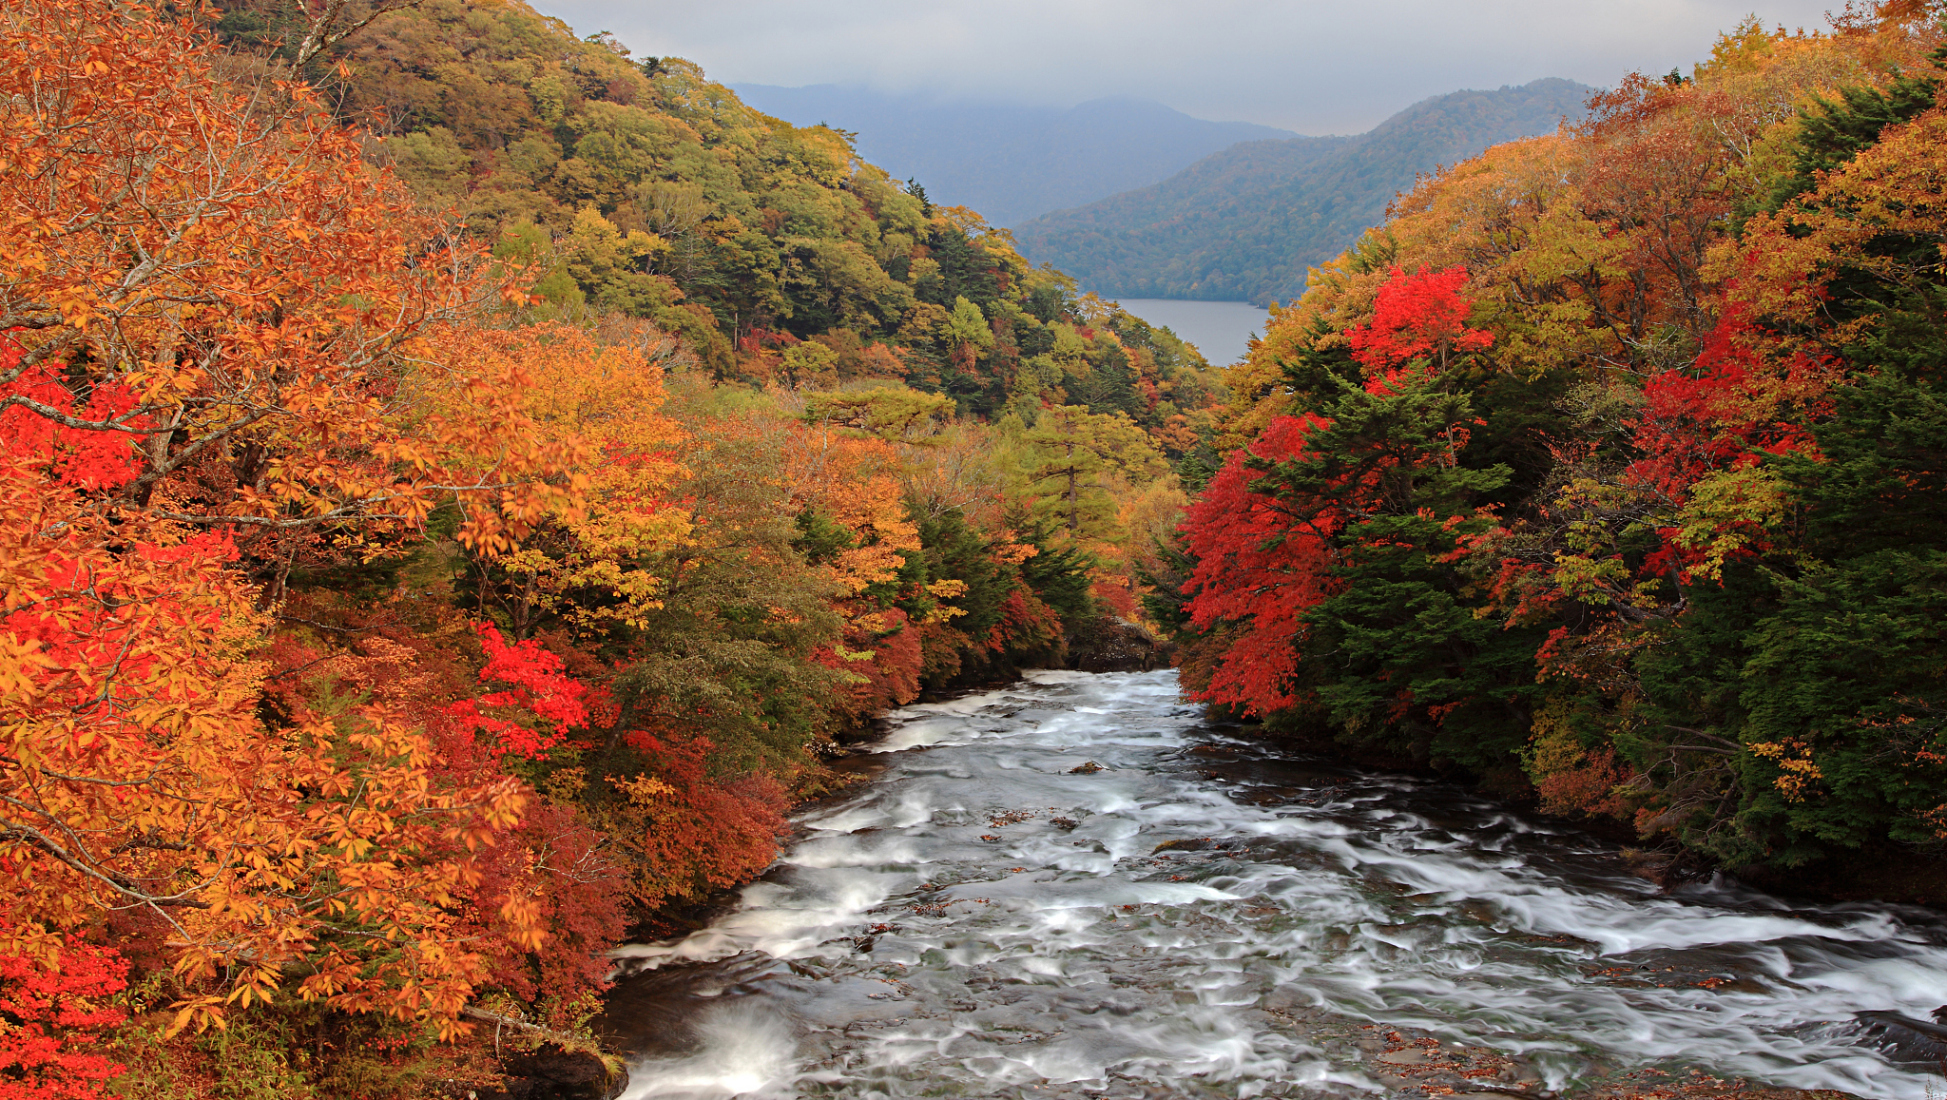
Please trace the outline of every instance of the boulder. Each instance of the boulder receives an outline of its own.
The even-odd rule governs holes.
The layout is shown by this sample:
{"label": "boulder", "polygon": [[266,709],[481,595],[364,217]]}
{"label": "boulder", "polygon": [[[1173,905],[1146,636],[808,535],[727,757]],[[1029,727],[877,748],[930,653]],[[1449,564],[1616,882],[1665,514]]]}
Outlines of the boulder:
{"label": "boulder", "polygon": [[1139,623],[1116,617],[1105,617],[1095,621],[1078,625],[1068,639],[1068,665],[1073,669],[1090,672],[1122,672],[1147,671],[1168,665],[1170,647]]}
{"label": "boulder", "polygon": [[613,1067],[601,1056],[593,1052],[567,1049],[549,1042],[528,1053],[510,1055],[502,1061],[506,1079],[502,1087],[510,1100],[615,1100],[627,1086],[629,1078],[626,1069]]}
{"label": "boulder", "polygon": [[1859,1013],[1856,1018],[1863,1039],[1880,1050],[1891,1060],[1903,1063],[1936,1066],[1947,1060],[1947,1012],[1947,1005],[1933,1012],[1934,1021],[1924,1021],[1892,1012],[1876,1011]]}

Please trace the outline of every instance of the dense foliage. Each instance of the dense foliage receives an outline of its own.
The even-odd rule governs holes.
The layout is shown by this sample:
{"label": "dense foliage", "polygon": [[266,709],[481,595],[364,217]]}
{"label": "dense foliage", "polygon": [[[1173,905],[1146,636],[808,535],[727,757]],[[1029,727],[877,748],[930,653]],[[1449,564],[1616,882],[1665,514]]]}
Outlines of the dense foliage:
{"label": "dense foliage", "polygon": [[[1134,320],[1108,307],[1077,302],[1072,279],[1022,260],[1008,236],[965,207],[938,207],[859,158],[848,134],[823,126],[800,128],[752,110],[690,62],[671,58],[637,60],[605,33],[583,40],[522,4],[427,0],[386,14],[310,63],[319,82],[343,81],[339,113],[379,137],[376,153],[431,208],[451,207],[504,258],[536,265],[534,291],[569,316],[615,312],[646,319],[684,339],[717,378],[825,387],[858,380],[892,379],[953,397],[961,411],[984,417],[1010,410],[1030,421],[1044,402],[1119,409],[1149,428],[1202,406],[1208,393],[1195,352],[1168,335],[1130,341],[1114,335]],[[284,0],[244,0],[229,5],[217,28],[241,46],[296,41]]]}
{"label": "dense foliage", "polygon": [[1138,607],[1180,632],[1191,691],[1272,726],[1453,767],[1735,864],[1797,867],[1852,850],[1936,852],[1947,825],[1942,649],[1947,553],[1941,30],[1903,2],[1810,36],[1740,27],[1690,79],[1630,80],[1578,127],[1502,147],[1427,180],[1284,311],[1223,394],[1181,342],[1033,267],[971,211],[937,208],[855,157],[845,135],[761,117],[683,61],[631,58],[510,2],[160,10],[120,0],[23,0],[0,12],[0,917],[0,1091],[11,1096],[383,1096],[484,1079],[472,1018],[580,1043],[612,947],[633,930],[655,932],[769,864],[792,803],[844,787],[830,754],[875,714],[938,690],[1055,663]]}
{"label": "dense foliage", "polygon": [[1028,254],[1059,267],[1102,295],[1217,300],[1288,301],[1304,292],[1308,268],[1330,260],[1381,219],[1396,194],[1412,188],[1419,176],[1478,153],[1491,145],[1551,131],[1564,117],[1580,117],[1589,88],[1559,79],[1543,79],[1520,87],[1456,92],[1413,105],[1364,135],[1248,141],[1209,156],[1161,183],[1039,218],[1014,227]]}
{"label": "dense foliage", "polygon": [[488,1012],[574,1043],[608,977],[605,953],[633,929],[654,932],[769,865],[792,803],[845,785],[827,763],[838,739],[921,693],[1059,662],[1108,615],[1134,613],[1142,533],[1163,530],[1184,500],[1165,457],[1197,448],[1209,384],[1182,343],[1028,265],[969,211],[934,210],[852,156],[842,136],[763,119],[679,61],[641,65],[514,4],[244,8],[186,16],[114,0],[28,0],[0,12],[0,743],[0,1093],[81,1100],[109,1088],[166,1095],[384,1096],[413,1092],[419,1074],[479,1081],[466,1013]]}
{"label": "dense foliage", "polygon": [[1941,27],[1918,5],[1886,4],[1814,34],[1767,30],[1753,19],[1724,37],[1691,77],[1635,78],[1596,99],[1587,123],[1492,150],[1424,181],[1381,226],[1324,269],[1231,378],[1238,394],[1221,419],[1233,452],[1182,524],[1171,569],[1181,588],[1151,598],[1189,646],[1185,682],[1200,696],[1285,730],[1469,771],[1508,791],[1533,788],[1545,810],[1630,820],[1643,837],[1737,866],[1779,868],[1939,851],[1947,835],[1946,547],[1947,401],[1941,390],[1947,356]]}

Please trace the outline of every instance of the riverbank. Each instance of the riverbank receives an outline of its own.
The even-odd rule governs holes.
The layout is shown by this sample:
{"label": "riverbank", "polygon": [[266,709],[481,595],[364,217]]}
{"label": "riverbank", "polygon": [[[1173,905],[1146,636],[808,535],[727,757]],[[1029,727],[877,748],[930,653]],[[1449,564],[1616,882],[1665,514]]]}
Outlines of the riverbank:
{"label": "riverbank", "polygon": [[1618,857],[1631,872],[1666,889],[1724,874],[1766,892],[1812,904],[1846,902],[1885,902],[1947,910],[1947,852],[1898,849],[1883,843],[1787,869],[1759,866],[1726,866],[1674,842],[1668,835],[1646,841],[1631,821],[1600,815],[1551,816],[1540,812],[1535,791],[1527,776],[1514,766],[1482,776],[1457,767],[1439,768],[1400,752],[1348,744],[1328,736],[1270,729],[1254,723],[1235,723],[1240,735],[1259,739],[1283,752],[1336,761],[1350,766],[1459,785],[1521,812],[1602,838],[1618,846]]}

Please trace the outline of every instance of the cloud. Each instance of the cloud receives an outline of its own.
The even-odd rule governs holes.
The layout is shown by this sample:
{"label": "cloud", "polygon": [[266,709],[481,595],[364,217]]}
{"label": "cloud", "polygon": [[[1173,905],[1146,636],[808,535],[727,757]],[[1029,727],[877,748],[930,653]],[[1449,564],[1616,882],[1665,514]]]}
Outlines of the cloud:
{"label": "cloud", "polygon": [[[699,63],[719,82],[788,85],[839,83],[949,98],[1064,105],[1117,94],[1156,99],[1198,117],[1259,122],[1307,133],[1361,132],[1413,101],[1465,87],[1490,88],[1556,75],[1606,87],[1631,70],[1665,72],[1707,56],[1713,40],[1751,10],[1750,0],[985,0],[544,0],[541,9],[569,21],[581,34],[608,29],[639,54],[683,56]],[[1761,15],[1770,23],[1817,28],[1834,0],[1774,0]]]}

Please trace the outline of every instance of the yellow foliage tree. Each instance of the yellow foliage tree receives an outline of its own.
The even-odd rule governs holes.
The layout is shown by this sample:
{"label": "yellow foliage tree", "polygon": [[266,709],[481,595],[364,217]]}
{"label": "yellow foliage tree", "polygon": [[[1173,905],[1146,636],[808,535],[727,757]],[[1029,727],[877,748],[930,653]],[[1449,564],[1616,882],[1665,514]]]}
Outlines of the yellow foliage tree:
{"label": "yellow foliage tree", "polygon": [[[560,612],[582,628],[610,622],[639,626],[643,614],[659,606],[660,579],[636,564],[644,556],[669,547],[689,535],[689,511],[670,499],[671,487],[684,471],[673,455],[684,439],[681,429],[660,411],[665,400],[662,363],[677,354],[674,341],[645,327],[631,343],[599,342],[584,330],[564,325],[541,325],[510,332],[477,332],[466,343],[465,355],[489,361],[503,357],[513,360],[529,381],[523,392],[524,409],[541,433],[563,447],[580,447],[588,465],[579,472],[585,487],[577,506],[553,510],[548,527],[530,535],[498,562],[524,584],[524,611]],[[571,601],[573,593],[595,589],[607,597],[597,601]]]}

